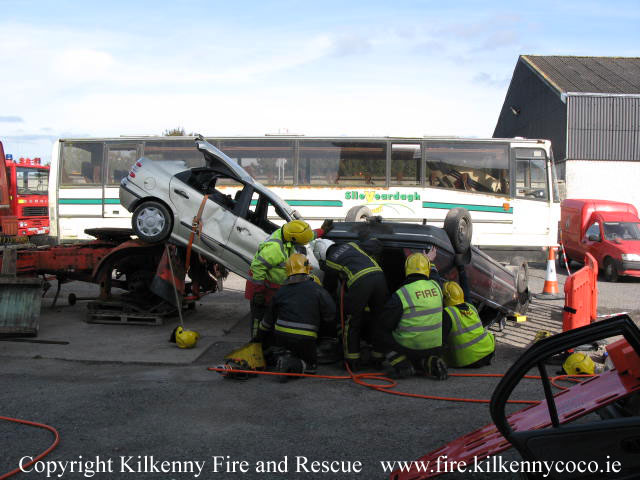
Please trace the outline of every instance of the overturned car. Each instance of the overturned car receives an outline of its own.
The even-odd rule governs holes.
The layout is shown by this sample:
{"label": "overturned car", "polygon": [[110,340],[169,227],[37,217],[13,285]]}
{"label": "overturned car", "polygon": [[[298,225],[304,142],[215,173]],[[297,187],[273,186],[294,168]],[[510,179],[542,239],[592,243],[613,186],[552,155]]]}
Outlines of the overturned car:
{"label": "overturned car", "polygon": [[[203,154],[203,167],[189,168],[184,161],[156,161],[140,158],[120,184],[120,203],[132,213],[132,228],[140,239],[153,243],[169,240],[179,245],[190,245],[194,251],[240,275],[247,278],[250,264],[259,244],[283,223],[300,217],[298,213],[270,190],[255,180],[233,160],[200,137],[194,146]],[[456,263],[465,263],[473,302],[478,306],[485,324],[526,310],[529,299],[526,262],[518,260],[514,266],[503,266],[471,245],[471,218],[464,209],[453,209],[447,217],[444,229],[433,226],[387,222],[378,218],[365,222],[338,222],[327,238],[339,243],[370,237],[377,237],[384,245],[382,264],[391,290],[402,283],[404,259],[407,254],[421,250],[430,257],[444,278],[457,279]],[[309,246],[307,252],[315,269],[319,266]]]}

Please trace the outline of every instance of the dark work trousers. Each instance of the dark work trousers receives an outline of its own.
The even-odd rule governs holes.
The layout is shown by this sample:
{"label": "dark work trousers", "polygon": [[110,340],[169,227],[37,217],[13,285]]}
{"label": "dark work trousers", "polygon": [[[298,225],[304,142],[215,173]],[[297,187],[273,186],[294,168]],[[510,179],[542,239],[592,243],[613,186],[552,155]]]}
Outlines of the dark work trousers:
{"label": "dark work trousers", "polygon": [[364,307],[369,306],[370,312],[368,316],[375,332],[377,320],[387,300],[388,293],[385,275],[381,272],[370,273],[359,279],[345,291],[343,308],[345,327],[342,334],[344,352],[346,360],[360,360],[360,342],[365,316]]}
{"label": "dark work trousers", "polygon": [[259,328],[260,323],[264,316],[269,306],[268,304],[259,305],[255,303],[255,302],[252,298],[250,301],[250,307],[251,321],[250,326],[251,330],[250,334],[252,339],[256,338],[258,334]]}
{"label": "dark work trousers", "polygon": [[293,355],[302,360],[307,364],[307,367],[315,368],[317,364],[317,343],[315,338],[309,337],[304,338],[291,335],[282,334],[275,330],[273,337],[275,346],[283,348],[290,351]]}
{"label": "dark work trousers", "polygon": [[415,366],[420,368],[420,359],[427,359],[431,356],[443,356],[444,346],[444,341],[447,339],[451,329],[451,323],[447,319],[443,318],[442,339],[442,346],[430,349],[418,350],[405,347],[398,343],[390,331],[378,330],[377,337],[376,348],[382,350],[388,357],[396,358],[401,355],[405,355],[411,362]]}

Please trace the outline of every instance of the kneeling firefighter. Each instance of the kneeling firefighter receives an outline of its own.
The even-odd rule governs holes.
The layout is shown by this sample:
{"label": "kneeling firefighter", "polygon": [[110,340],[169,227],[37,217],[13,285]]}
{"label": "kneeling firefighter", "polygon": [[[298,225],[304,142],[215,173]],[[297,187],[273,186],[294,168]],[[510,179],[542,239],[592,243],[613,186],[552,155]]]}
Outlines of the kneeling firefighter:
{"label": "kneeling firefighter", "polygon": [[296,249],[305,245],[316,237],[320,237],[332,229],[333,225],[333,220],[325,220],[320,229],[312,230],[308,224],[301,220],[292,220],[272,233],[269,238],[260,244],[250,266],[250,272],[251,279],[246,282],[245,298],[250,299],[251,321],[251,337],[253,338],[257,335],[260,322],[274,294],[287,278],[285,267],[285,263],[292,254],[296,253]]}
{"label": "kneeling firefighter", "polygon": [[[437,281],[431,278],[431,261],[423,253],[415,253],[408,256],[405,262],[406,281],[391,297],[385,305],[376,337],[378,343],[377,348],[386,352],[387,372],[392,377],[401,378],[413,375],[416,368],[431,377],[441,380],[447,379],[447,367],[441,356],[442,347],[451,327],[450,323],[443,319],[443,297],[441,287]],[[434,271],[434,277],[438,276]]]}
{"label": "kneeling firefighter", "polygon": [[[465,295],[459,284],[450,280],[443,285],[445,311],[444,315],[447,322],[451,323],[451,330],[447,339],[447,345],[446,360],[449,365],[456,367],[474,368],[490,364],[495,352],[495,339],[492,333],[485,330],[477,310],[471,303],[464,301]],[[465,277],[462,281],[467,282]]]}
{"label": "kneeling firefighter", "polygon": [[[306,256],[295,252],[287,260],[285,266],[288,278],[284,284],[275,294],[269,308],[259,326],[258,339],[262,339],[268,333],[273,331],[273,345],[283,350],[277,361],[276,370],[286,373],[315,373],[317,366],[317,338],[322,322],[335,322],[335,305],[329,293],[309,274],[311,267]],[[281,380],[286,381],[288,377],[282,375]]]}
{"label": "kneeling firefighter", "polygon": [[342,308],[345,316],[344,327],[342,337],[344,356],[351,370],[356,371],[360,366],[360,343],[364,320],[365,308],[369,307],[371,313],[370,321],[374,330],[388,293],[386,279],[383,272],[374,257],[379,256],[384,248],[378,239],[372,238],[364,241],[336,244],[329,240],[318,240],[314,246],[314,254],[318,259],[323,270],[330,274],[339,274],[346,285]]}

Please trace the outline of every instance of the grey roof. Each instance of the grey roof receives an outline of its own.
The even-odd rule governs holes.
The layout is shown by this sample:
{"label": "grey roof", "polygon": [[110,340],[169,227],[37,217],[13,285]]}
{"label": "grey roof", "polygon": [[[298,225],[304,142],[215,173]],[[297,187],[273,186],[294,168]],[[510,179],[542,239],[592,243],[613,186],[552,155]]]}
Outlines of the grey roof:
{"label": "grey roof", "polygon": [[640,57],[591,57],[522,55],[520,58],[553,87],[560,93],[571,93],[626,94],[640,95]]}

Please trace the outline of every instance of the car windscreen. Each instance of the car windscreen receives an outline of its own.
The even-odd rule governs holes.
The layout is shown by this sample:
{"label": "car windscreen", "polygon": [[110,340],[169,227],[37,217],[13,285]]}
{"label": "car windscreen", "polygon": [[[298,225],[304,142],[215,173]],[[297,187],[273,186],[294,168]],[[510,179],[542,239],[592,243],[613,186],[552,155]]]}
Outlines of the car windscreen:
{"label": "car windscreen", "polygon": [[640,223],[636,222],[604,222],[604,235],[607,240],[613,240],[617,239],[624,240],[640,240]]}

